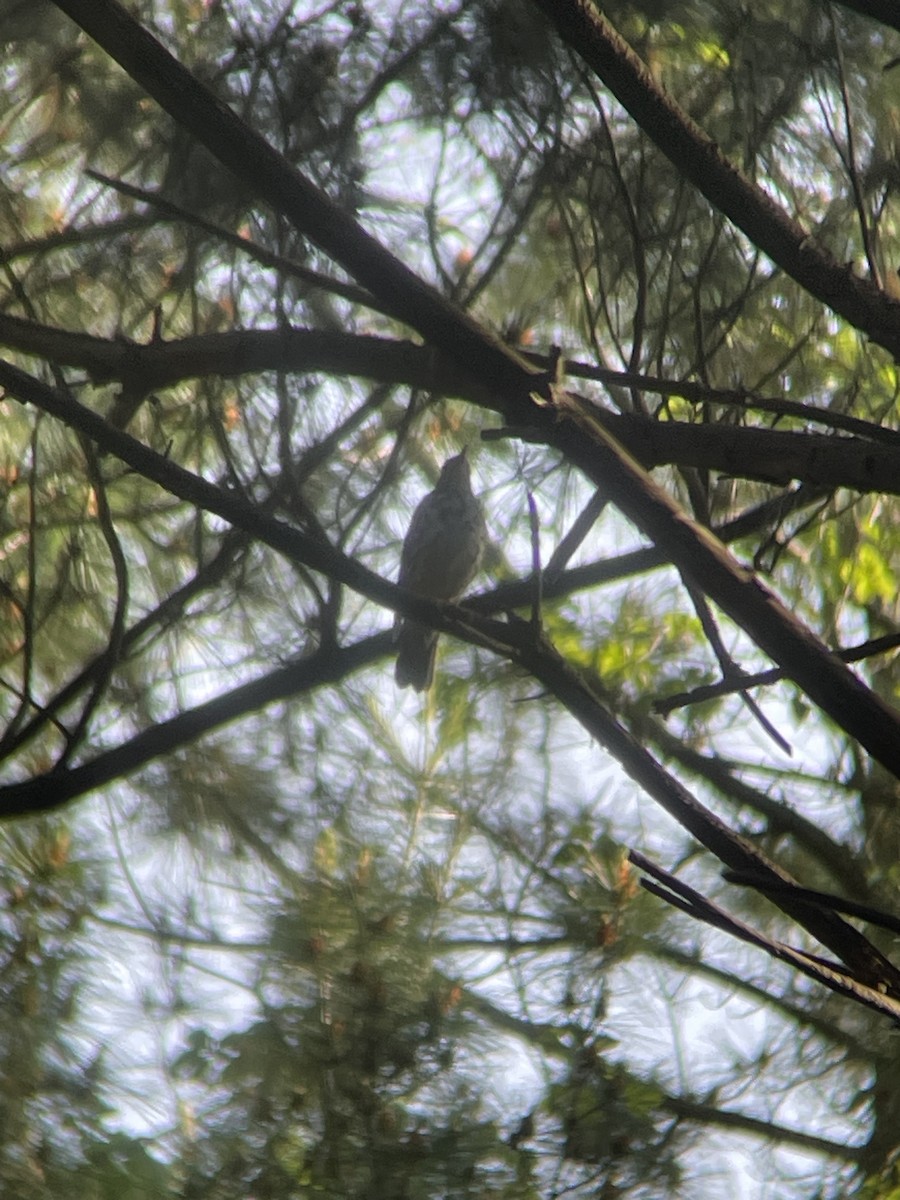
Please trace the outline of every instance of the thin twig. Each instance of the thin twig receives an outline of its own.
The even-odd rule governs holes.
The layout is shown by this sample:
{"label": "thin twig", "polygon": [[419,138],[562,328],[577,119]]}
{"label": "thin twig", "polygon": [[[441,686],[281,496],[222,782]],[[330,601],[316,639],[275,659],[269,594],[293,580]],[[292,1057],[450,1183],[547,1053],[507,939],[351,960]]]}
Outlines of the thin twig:
{"label": "thin twig", "polygon": [[184,208],[159,194],[113,178],[93,169],[84,171],[89,178],[122,194],[152,206],[167,220],[192,226],[208,234],[220,242],[240,251],[262,265],[279,271],[304,283],[389,316],[393,315],[391,309],[362,288],[305,267],[244,236],[233,233],[222,226]]}
{"label": "thin twig", "polygon": [[99,657],[98,665],[89,694],[76,723],[67,739],[63,753],[57,766],[63,766],[70,760],[87,729],[91,717],[105,694],[107,684],[121,656],[129,598],[129,575],[127,561],[112,517],[97,451],[89,438],[81,436],[80,440],[97,509],[97,519],[112,561],[116,583],[116,596],[107,646]]}
{"label": "thin twig", "polygon": [[789,742],[778,732],[740,681],[742,673],[725,646],[711,609],[703,593],[682,575],[682,579],[701,624],[704,633],[718,661],[724,680],[737,680],[737,688],[745,705],[763,729],[787,756],[792,756],[792,748]]}
{"label": "thin twig", "polygon": [[602,491],[597,490],[576,518],[570,528],[560,541],[552,554],[545,570],[545,576],[548,581],[556,581],[606,507],[609,500]]}
{"label": "thin twig", "polygon": [[[753,687],[768,686],[787,678],[785,672],[778,667],[751,674],[743,673],[739,667],[737,676],[654,701],[652,710],[659,715],[665,716],[679,708],[717,698]],[[848,664],[864,660],[900,647],[900,633],[894,633],[871,639],[854,647],[834,649],[833,653],[842,661]]]}
{"label": "thin twig", "polygon": [[873,280],[880,288],[882,284],[875,256],[864,195],[857,166],[855,140],[849,92],[847,85],[845,62],[834,8],[831,4],[827,5],[831,26],[838,72],[846,138],[846,153],[841,155],[851,183],[865,256]]}
{"label": "thin twig", "polygon": [[537,508],[532,491],[528,490],[526,494],[528,502],[531,543],[532,571],[532,590],[531,623],[535,632],[539,631],[541,627],[543,577],[539,539],[540,528]]}

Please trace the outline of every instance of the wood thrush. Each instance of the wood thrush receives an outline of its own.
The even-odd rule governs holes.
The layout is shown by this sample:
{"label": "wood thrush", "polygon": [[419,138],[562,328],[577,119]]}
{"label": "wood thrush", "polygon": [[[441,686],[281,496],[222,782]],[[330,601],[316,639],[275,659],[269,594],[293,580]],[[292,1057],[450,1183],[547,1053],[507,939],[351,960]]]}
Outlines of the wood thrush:
{"label": "wood thrush", "polygon": [[[435,488],[421,500],[414,513],[403,544],[398,583],[421,596],[444,601],[456,601],[478,572],[485,542],[485,528],[481,505],[472,493],[469,465],[465,451],[444,463]],[[412,620],[398,619],[395,638],[399,649],[394,676],[399,687],[411,686],[418,692],[428,689],[433,679],[436,647],[438,635],[435,630]]]}

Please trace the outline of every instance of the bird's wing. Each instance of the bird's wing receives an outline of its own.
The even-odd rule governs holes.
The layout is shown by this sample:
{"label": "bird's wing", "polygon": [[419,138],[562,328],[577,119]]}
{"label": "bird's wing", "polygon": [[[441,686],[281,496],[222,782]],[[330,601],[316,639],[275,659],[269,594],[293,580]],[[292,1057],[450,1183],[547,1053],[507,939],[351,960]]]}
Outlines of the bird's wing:
{"label": "bird's wing", "polygon": [[416,590],[421,582],[420,577],[423,567],[432,560],[428,548],[436,533],[435,525],[431,511],[433,495],[428,493],[420,502],[414,512],[402,548],[398,582],[403,586]]}

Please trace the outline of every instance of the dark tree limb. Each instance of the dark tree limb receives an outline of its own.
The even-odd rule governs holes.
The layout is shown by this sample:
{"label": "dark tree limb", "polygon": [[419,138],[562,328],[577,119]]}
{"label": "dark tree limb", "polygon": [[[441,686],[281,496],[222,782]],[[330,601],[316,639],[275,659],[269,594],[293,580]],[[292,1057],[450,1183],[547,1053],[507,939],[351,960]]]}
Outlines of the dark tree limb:
{"label": "dark tree limb", "polygon": [[53,0],[60,8],[97,42],[186,131],[191,134],[256,195],[285,216],[297,229],[343,266],[399,318],[453,358],[468,367],[471,376],[496,395],[518,397],[523,404],[532,390],[547,388],[543,374],[416,275],[265,141],[183,66],[115,0]]}
{"label": "dark tree limb", "polygon": [[[586,473],[654,542],[664,547],[677,566],[724,608],[812,699],[892,773],[900,777],[900,717],[845,667],[754,575],[738,565],[711,532],[690,519],[606,431],[594,410],[556,387],[553,404],[528,403],[545,428],[546,438]],[[233,493],[224,492],[114,428],[95,413],[63,393],[50,388],[10,364],[0,363],[0,383],[13,395],[50,413],[173,494],[219,515],[283,553],[396,610],[414,616],[430,610],[415,596],[398,602],[393,586],[320,540],[265,515]]]}
{"label": "dark tree limb", "polygon": [[761,188],[750,181],[723,154],[718,146],[658,84],[647,67],[590,0],[537,0],[563,40],[589,65],[646,134],[688,180],[762,251],[811,294],[898,359],[900,355],[900,303],[834,259]]}
{"label": "dark tree limb", "polygon": [[[50,328],[0,312],[0,342],[24,352],[85,370],[95,383],[120,382],[124,393],[144,395],[194,377],[235,376],[273,370],[329,373],[337,377],[362,377],[386,384],[401,384],[494,407],[494,397],[445,356],[414,343],[373,336],[303,329],[271,329],[197,335],[173,341],[156,340],[141,344],[121,338],[107,339]],[[666,421],[639,414],[618,414],[595,406],[592,410],[595,417],[647,468],[673,464],[781,484],[794,479],[832,490],[841,487],[864,493],[900,494],[900,432],[849,417],[858,436],[842,437],[724,424]],[[847,427],[842,415],[795,406],[800,411],[780,414],[824,421],[832,415],[834,427]],[[618,383],[629,381],[632,388],[659,389],[663,381],[619,374]],[[704,400],[727,404],[737,393],[706,393]],[[671,385],[673,394],[694,393],[691,385]],[[535,425],[533,438],[546,441],[544,429]]]}
{"label": "dark tree limb", "polygon": [[747,876],[739,872],[725,871],[722,876],[729,882],[742,886],[753,887],[765,895],[772,896],[789,888],[797,898],[812,904],[861,919],[896,934],[900,934],[900,917],[863,903],[822,891],[800,887],[794,884],[776,884],[761,881],[752,876]]}
{"label": "dark tree limb", "polygon": [[804,952],[761,934],[727,912],[637,851],[632,851],[629,856],[631,862],[651,878],[640,880],[645,889],[689,915],[763,950],[774,958],[784,962],[838,994],[854,1000],[900,1024],[900,999],[887,995],[869,982],[843,970],[840,966]]}
{"label": "dark tree limb", "polygon": [[[121,336],[111,339],[56,328],[0,311],[0,344],[84,370],[95,383],[117,382],[134,390],[170,387],[188,378],[237,375],[280,369],[360,377],[434,390],[483,403],[486,392],[452,359],[412,342],[354,333],[296,328],[234,330],[140,343]],[[900,431],[840,411],[743,390],[714,388],[692,380],[669,380],[635,372],[617,371],[576,360],[564,360],[560,365],[562,376],[598,382],[603,386],[684,399],[695,405],[718,405],[765,413],[852,434],[900,450]],[[553,373],[554,356],[529,352],[522,356],[549,375]],[[634,429],[662,423],[633,419]]]}
{"label": "dark tree limb", "polygon": [[[790,889],[780,893],[776,886],[794,882],[750,843],[732,831],[683,787],[617,720],[587,683],[525,622],[503,623],[478,618],[459,609],[422,602],[423,611],[438,609],[444,628],[479,645],[487,645],[528,669],[622,765],[629,775],[687,830],[731,869],[773,885],[772,901],[844,960],[856,975],[900,998],[900,972],[865,938],[834,913],[799,902]],[[387,631],[345,649],[326,644],[309,656],[155,726],[86,763],[0,788],[0,813],[10,816],[48,811],[125,775],[195,738],[270,703],[338,680],[390,648],[391,634]],[[402,597],[401,589],[384,584]]]}
{"label": "dark tree limb", "polygon": [[650,539],[665,547],[673,562],[730,615],[766,653],[774,659],[819,707],[864,746],[888,770],[900,779],[900,716],[833,655],[753,573],[739,566],[715,536],[692,520],[646,473],[596,418],[596,413],[575,398],[556,390],[557,410],[571,415],[571,422],[559,420],[551,428],[551,441],[617,504]]}
{"label": "dark tree limb", "polygon": [[726,1129],[754,1136],[798,1149],[850,1163],[859,1163],[864,1155],[866,1146],[837,1142],[831,1139],[799,1130],[789,1129],[779,1123],[745,1113],[721,1108],[715,1105],[683,1097],[666,1096],[660,1103],[660,1107],[682,1119],[700,1123],[706,1128]]}
{"label": "dark tree limb", "polygon": [[0,787],[0,817],[19,817],[54,810],[82,795],[132,774],[145,765],[267,705],[329,683],[337,682],[359,667],[390,651],[392,643],[391,631],[386,631],[342,650],[330,644],[299,661],[285,666],[144,730],[111,750],[103,751],[84,763],[38,775],[21,782]]}

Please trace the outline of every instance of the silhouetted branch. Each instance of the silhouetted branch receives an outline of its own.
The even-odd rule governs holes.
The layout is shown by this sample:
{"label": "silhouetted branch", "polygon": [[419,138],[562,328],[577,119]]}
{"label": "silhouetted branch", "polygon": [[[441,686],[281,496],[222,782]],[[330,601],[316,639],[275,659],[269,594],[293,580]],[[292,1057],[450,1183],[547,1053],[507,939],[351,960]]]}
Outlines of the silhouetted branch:
{"label": "silhouetted branch", "polygon": [[900,1001],[846,972],[838,965],[798,950],[762,934],[740,921],[637,851],[629,853],[630,861],[652,878],[640,880],[645,889],[692,917],[718,928],[788,964],[830,989],[900,1023]]}
{"label": "silhouetted branch", "polygon": [[590,0],[538,0],[543,10],[562,38],[602,80],[644,132],[698,190],[772,260],[815,297],[884,348],[896,359],[900,357],[900,303],[832,258],[797,221],[785,212],[766,192],[741,173],[724,155],[719,147],[661,87],[648,68]]}
{"label": "silhouetted branch", "polygon": [[[779,668],[772,668],[765,671],[750,673],[743,672],[737,676],[725,679],[713,684],[705,685],[654,701],[653,712],[665,716],[679,708],[717,698],[753,687],[768,686],[785,679],[785,672]],[[833,653],[845,663],[859,662],[900,647],[900,632],[868,640],[853,647],[833,649]]]}
{"label": "silhouetted branch", "polygon": [[744,873],[727,870],[722,873],[726,881],[742,886],[752,887],[768,897],[782,894],[789,890],[794,897],[805,902],[858,918],[894,933],[900,934],[900,917],[868,905],[825,892],[801,887],[792,883],[766,881]]}

